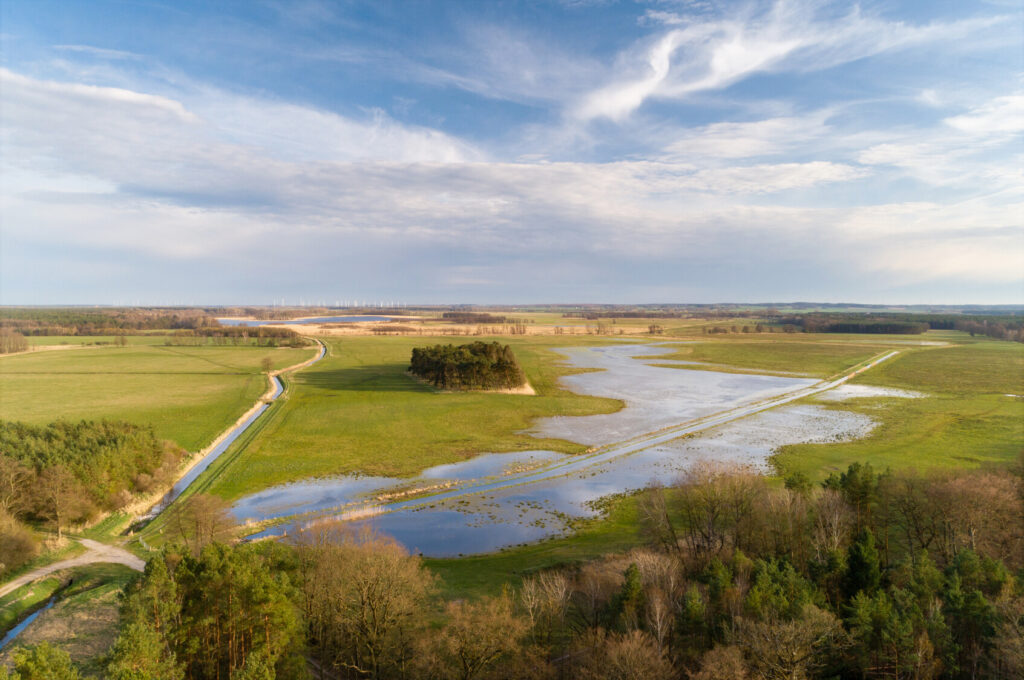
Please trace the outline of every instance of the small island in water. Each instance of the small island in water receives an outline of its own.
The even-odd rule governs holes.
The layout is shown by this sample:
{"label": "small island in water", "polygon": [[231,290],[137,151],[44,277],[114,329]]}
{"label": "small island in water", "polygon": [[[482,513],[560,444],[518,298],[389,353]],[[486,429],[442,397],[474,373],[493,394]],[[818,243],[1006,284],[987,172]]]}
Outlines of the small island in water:
{"label": "small island in water", "polygon": [[474,342],[463,345],[440,345],[412,349],[410,372],[415,376],[430,382],[436,387],[449,390],[475,390],[512,389],[522,387],[526,382],[525,376],[510,346],[497,343]]}

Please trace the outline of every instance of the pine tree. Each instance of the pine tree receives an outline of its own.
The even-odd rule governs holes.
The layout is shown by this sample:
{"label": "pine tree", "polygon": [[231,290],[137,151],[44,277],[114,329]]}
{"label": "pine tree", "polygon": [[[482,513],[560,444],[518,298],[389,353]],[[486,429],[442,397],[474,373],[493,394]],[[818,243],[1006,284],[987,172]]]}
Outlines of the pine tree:
{"label": "pine tree", "polygon": [[844,583],[844,593],[847,598],[851,598],[859,592],[863,591],[870,595],[876,591],[881,581],[881,570],[879,554],[875,546],[874,537],[870,529],[865,528],[860,531],[854,541],[850,546],[847,553],[847,568]]}

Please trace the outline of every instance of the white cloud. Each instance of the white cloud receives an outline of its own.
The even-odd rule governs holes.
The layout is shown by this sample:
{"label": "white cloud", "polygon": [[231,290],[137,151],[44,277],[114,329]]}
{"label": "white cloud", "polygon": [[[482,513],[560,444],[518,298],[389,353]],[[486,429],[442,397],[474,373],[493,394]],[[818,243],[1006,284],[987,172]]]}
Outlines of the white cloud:
{"label": "white cloud", "polygon": [[916,179],[937,186],[956,186],[982,189],[987,193],[1010,189],[1024,191],[1022,181],[1021,154],[1006,153],[1013,148],[1020,149],[1019,133],[1024,130],[1024,97],[1016,95],[993,98],[963,114],[946,118],[940,126],[890,131],[886,141],[867,146],[856,155],[859,163],[900,168]]}
{"label": "white cloud", "polygon": [[866,16],[856,7],[841,17],[822,16],[824,2],[776,0],[767,10],[759,13],[750,10],[709,21],[697,21],[686,15],[673,16],[664,12],[647,15],[665,24],[680,26],[642,43],[621,58],[620,72],[611,77],[611,83],[596,88],[581,99],[573,113],[582,120],[606,118],[616,121],[624,120],[650,98],[681,99],[698,92],[722,89],[759,72],[807,72],[825,69],[888,51],[943,41],[960,39],[1002,22],[1003,18],[972,19],[918,26]]}
{"label": "white cloud", "polygon": [[143,58],[139,54],[127,51],[84,45],[53,45],[54,49],[62,51],[72,52],[84,54],[104,59],[127,60],[135,60]]}
{"label": "white cloud", "polygon": [[827,123],[832,114],[831,110],[825,109],[798,116],[786,116],[746,122],[721,122],[679,131],[673,141],[665,147],[665,157],[678,160],[713,159],[733,159],[784,154],[801,150],[821,141],[833,131]]}
{"label": "white cloud", "polygon": [[995,98],[984,105],[964,114],[947,118],[944,123],[958,130],[973,134],[1012,133],[1024,131],[1024,95],[1017,94]]}
{"label": "white cloud", "polygon": [[[430,129],[403,126],[380,115],[357,121],[307,107],[234,95],[210,88],[193,90],[182,101],[120,89],[47,82],[0,70],[3,164],[0,211],[5,235],[43,250],[55,247],[160,258],[175,262],[251,263],[285,248],[327,269],[359,266],[354,254],[376,248],[445,253],[471,262],[445,262],[446,285],[484,285],[488,264],[539,256],[581,267],[587,258],[620,257],[651,261],[724,257],[761,261],[773,254],[789,261],[838,262],[857,271],[926,274],[899,249],[913,250],[907,239],[929,236],[924,252],[948,257],[963,243],[963,259],[934,268],[945,276],[969,278],[973,266],[984,280],[1011,281],[1023,247],[1006,236],[1015,204],[986,201],[953,209],[936,203],[887,205],[843,210],[812,205],[774,205],[770,201],[786,192],[862,179],[872,170],[851,163],[827,160],[729,165],[737,160],[777,154],[830,133],[828,112],[700,127],[672,150],[677,156],[660,161],[518,163],[493,161],[463,141]],[[877,146],[865,154],[865,162],[887,163],[905,154]]]}

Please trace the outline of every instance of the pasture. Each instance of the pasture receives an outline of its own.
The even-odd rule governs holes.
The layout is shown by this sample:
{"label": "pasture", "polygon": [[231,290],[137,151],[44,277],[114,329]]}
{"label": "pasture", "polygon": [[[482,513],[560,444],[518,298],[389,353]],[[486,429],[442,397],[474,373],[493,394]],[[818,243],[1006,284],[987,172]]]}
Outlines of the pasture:
{"label": "pasture", "polygon": [[271,357],[275,370],[298,363],[314,355],[314,349],[282,349],[248,346],[221,346],[181,347],[132,343],[125,347],[107,347],[29,352],[0,358],[0,412],[3,418],[42,425],[57,419],[116,419],[154,427],[158,437],[169,439],[189,450],[199,450],[242,414],[268,387],[261,368],[264,357]]}
{"label": "pasture", "polygon": [[878,469],[915,469],[921,472],[1010,462],[1024,450],[1024,398],[1018,395],[1024,394],[1024,347],[1020,343],[981,341],[956,346],[909,350],[854,379],[854,383],[914,390],[927,395],[916,399],[860,399],[842,403],[831,403],[828,407],[864,413],[880,423],[874,432],[864,439],[834,444],[805,444],[784,447],[775,457],[775,462],[782,473],[801,471],[813,478],[821,478],[833,471],[844,469],[852,462],[869,462]]}

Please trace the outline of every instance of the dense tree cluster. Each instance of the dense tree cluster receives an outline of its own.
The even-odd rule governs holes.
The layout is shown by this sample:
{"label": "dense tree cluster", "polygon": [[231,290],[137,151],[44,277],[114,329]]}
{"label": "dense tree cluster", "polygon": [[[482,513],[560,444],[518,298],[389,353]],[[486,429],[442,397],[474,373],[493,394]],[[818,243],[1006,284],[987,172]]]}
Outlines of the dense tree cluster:
{"label": "dense tree cluster", "polygon": [[172,479],[183,452],[179,447],[156,438],[151,428],[120,422],[102,421],[56,422],[44,427],[9,421],[0,421],[0,555],[1,571],[15,567],[35,552],[31,536],[22,523],[40,521],[52,524],[59,532],[67,525],[88,520],[100,511],[119,509],[130,502],[134,494],[148,491]]}
{"label": "dense tree cluster", "polygon": [[181,308],[172,309],[160,308],[120,308],[98,309],[64,308],[5,308],[0,311],[0,326],[28,336],[77,335],[89,336],[96,335],[116,335],[120,332],[133,331],[197,328],[218,325],[217,320],[203,309]]}
{"label": "dense tree cluster", "polygon": [[28,348],[28,342],[22,334],[7,328],[0,327],[0,354],[26,351]]}
{"label": "dense tree cluster", "polygon": [[[1017,678],[1024,672],[1024,586],[1019,575],[1024,563],[1024,485],[1020,476],[1002,470],[930,476],[878,474],[868,465],[854,465],[815,488],[801,474],[788,478],[785,489],[773,489],[760,475],[714,466],[699,467],[671,489],[649,489],[641,504],[641,517],[658,552],[642,552],[620,559],[613,568],[593,565],[570,575],[572,597],[585,597],[587,618],[594,617],[593,582],[611,578],[621,590],[606,586],[598,600],[608,607],[630,590],[629,600],[639,602],[636,627],[654,638],[679,669],[687,669],[700,678],[977,678]],[[627,587],[635,566],[642,588]]]}
{"label": "dense tree cluster", "polygon": [[441,317],[445,321],[453,323],[470,324],[503,324],[507,321],[507,317],[494,315],[482,312],[444,312]]}
{"label": "dense tree cluster", "polygon": [[274,347],[280,346],[301,347],[311,344],[311,341],[290,329],[261,326],[250,327],[246,326],[218,326],[175,331],[166,341],[167,345],[182,346],[223,345],[252,345]]}
{"label": "dense tree cluster", "polygon": [[509,346],[498,343],[475,342],[463,345],[436,345],[432,347],[416,348],[412,350],[410,372],[442,389],[505,389],[519,387],[525,383],[525,376]]}
{"label": "dense tree cluster", "polygon": [[197,556],[171,549],[148,561],[144,577],[128,589],[121,612],[121,631],[110,653],[105,677],[111,680],[151,680],[216,679],[262,680],[307,677],[304,656],[305,646],[298,591],[290,576],[296,572],[295,553],[282,545],[273,542],[233,548],[220,543],[207,544]]}

